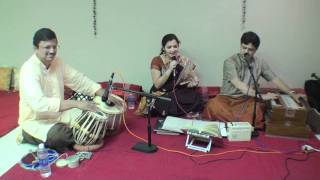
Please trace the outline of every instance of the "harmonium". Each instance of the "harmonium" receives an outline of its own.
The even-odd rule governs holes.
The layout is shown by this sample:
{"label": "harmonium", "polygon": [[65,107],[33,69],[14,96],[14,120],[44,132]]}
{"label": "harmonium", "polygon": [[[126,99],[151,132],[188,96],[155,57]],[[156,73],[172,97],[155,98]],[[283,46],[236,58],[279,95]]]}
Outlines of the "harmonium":
{"label": "harmonium", "polygon": [[288,95],[280,95],[279,98],[270,102],[271,106],[271,111],[268,112],[266,118],[266,136],[276,136],[294,138],[308,139],[311,132],[311,130],[306,123],[307,119],[307,114],[308,112],[306,107],[297,103]]}

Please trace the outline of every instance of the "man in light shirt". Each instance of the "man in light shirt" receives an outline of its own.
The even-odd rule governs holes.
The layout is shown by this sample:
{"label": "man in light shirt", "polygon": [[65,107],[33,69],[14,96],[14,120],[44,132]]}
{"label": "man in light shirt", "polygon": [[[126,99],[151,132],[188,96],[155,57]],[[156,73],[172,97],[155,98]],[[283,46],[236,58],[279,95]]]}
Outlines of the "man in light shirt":
{"label": "man in light shirt", "polygon": [[[55,149],[62,152],[68,149],[83,150],[83,146],[76,144],[73,138],[71,126],[72,121],[82,114],[82,110],[97,111],[97,106],[94,102],[86,101],[64,100],[64,86],[68,87],[73,90],[91,96],[102,96],[104,91],[99,84],[91,80],[68,65],[63,62],[57,55],[58,41],[55,32],[47,28],[42,28],[37,31],[33,37],[34,53],[21,67],[19,84],[20,86],[19,118],[18,122],[22,129],[23,143],[39,144],[44,142],[47,147]],[[117,104],[122,103],[110,94],[109,100]],[[103,145],[103,141],[96,146],[94,146],[95,150]],[[87,148],[85,150],[89,151],[94,149]]]}
{"label": "man in light shirt", "polygon": [[[257,83],[261,77],[273,83],[279,89],[283,92],[290,95],[297,103],[300,96],[296,94],[281,80],[276,75],[270,68],[266,62],[255,54],[259,47],[260,43],[260,38],[255,32],[250,31],[243,34],[240,41],[240,52],[233,55],[224,61],[223,74],[223,83],[220,94],[217,97],[210,99],[205,108],[203,114],[203,118],[207,119],[227,121],[245,121],[253,124],[254,98],[256,94],[256,89],[254,84],[254,79]],[[262,102],[257,102],[255,123],[253,126],[260,129],[264,127],[263,116],[264,107]],[[270,93],[262,94],[259,99],[265,100],[269,100],[278,98],[278,94]],[[251,77],[250,68],[253,74],[254,78]]]}

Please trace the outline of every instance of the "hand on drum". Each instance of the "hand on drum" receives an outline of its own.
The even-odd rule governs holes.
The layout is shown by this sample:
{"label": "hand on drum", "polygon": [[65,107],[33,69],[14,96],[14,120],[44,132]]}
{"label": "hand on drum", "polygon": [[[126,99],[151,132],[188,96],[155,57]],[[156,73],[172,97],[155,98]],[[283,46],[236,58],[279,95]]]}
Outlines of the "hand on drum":
{"label": "hand on drum", "polygon": [[84,110],[88,110],[94,112],[98,111],[97,103],[96,103],[92,101],[78,101],[78,108]]}

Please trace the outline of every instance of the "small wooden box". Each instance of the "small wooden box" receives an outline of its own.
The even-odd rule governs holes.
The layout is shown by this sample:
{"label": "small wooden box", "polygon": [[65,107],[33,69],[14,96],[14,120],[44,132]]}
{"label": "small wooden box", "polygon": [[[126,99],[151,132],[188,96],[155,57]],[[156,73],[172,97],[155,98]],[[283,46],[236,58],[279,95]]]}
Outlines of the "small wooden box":
{"label": "small wooden box", "polygon": [[297,105],[299,106],[298,107],[293,108],[287,105],[283,99],[284,98],[289,98],[281,96],[279,99],[278,103],[272,105],[272,108],[269,119],[267,116],[266,121],[266,135],[273,136],[277,136],[293,138],[301,138],[305,139],[309,138],[311,131],[309,127],[306,123],[307,117],[307,111],[305,107]]}

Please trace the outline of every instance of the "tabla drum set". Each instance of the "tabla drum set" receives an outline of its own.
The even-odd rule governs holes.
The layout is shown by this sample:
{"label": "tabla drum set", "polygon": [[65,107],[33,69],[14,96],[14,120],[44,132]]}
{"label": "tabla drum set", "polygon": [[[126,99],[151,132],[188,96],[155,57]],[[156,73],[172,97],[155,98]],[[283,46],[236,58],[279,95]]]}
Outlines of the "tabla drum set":
{"label": "tabla drum set", "polygon": [[72,126],[73,136],[76,144],[85,146],[97,144],[101,142],[106,135],[110,135],[117,134],[121,129],[123,122],[123,114],[125,110],[124,100],[118,96],[114,95],[113,96],[122,103],[116,104],[116,103],[112,106],[107,105],[103,102],[99,96],[97,96],[92,100],[97,104],[99,111],[95,112],[89,111],[83,111],[81,115],[74,121]]}

